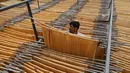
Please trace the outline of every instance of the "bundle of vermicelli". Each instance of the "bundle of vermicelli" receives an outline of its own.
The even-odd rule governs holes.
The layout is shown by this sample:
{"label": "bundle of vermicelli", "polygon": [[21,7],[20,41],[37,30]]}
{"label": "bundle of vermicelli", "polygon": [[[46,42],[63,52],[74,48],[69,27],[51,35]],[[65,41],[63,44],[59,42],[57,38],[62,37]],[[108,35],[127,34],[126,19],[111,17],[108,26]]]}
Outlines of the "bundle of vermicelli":
{"label": "bundle of vermicelli", "polygon": [[59,30],[55,28],[50,26],[51,27],[44,26],[43,24],[42,29],[43,27],[43,34],[45,42],[49,49],[50,48],[61,52],[68,53],[81,56],[93,58],[95,57],[95,54],[97,49],[98,41],[90,39],[91,38],[82,37],[72,34],[68,33],[65,31]]}

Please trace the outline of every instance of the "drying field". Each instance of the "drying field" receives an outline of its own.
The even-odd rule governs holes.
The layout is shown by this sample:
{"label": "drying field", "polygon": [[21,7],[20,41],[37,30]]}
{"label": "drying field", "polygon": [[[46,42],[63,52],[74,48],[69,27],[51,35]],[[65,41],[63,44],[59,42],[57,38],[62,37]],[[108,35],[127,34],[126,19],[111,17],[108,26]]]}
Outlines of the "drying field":
{"label": "drying field", "polygon": [[[28,16],[27,9],[26,5],[24,5],[13,8],[3,11],[0,12],[0,67],[0,73],[5,72],[9,73],[11,72],[18,73],[22,72],[27,73],[80,73],[93,72],[100,73],[104,72],[105,60],[104,58],[106,54],[105,55],[104,50],[106,50],[107,37],[108,33],[107,34],[109,23],[109,18],[110,14],[109,12],[111,3],[109,3],[109,0],[55,0],[39,0],[40,9],[39,9],[36,1],[33,1],[30,3],[38,34],[39,38],[42,39],[41,44],[37,44],[35,41],[35,37],[32,26],[31,22]],[[85,35],[86,39],[99,42],[99,40],[102,42],[98,47],[97,51],[94,54],[96,55],[94,60],[88,57],[87,57],[71,54],[61,52],[63,51],[58,51],[54,49],[50,48],[47,47],[44,40],[45,37],[43,37],[42,32],[41,24],[39,23],[45,23],[45,25],[54,27],[65,31],[69,28],[67,28],[67,24],[74,20],[79,21],[81,25],[79,31]],[[113,29],[112,42],[111,60],[110,64],[111,64],[110,68],[112,73],[118,73],[122,71],[123,68],[123,73],[129,73],[130,69],[129,53],[130,45],[129,36],[130,36],[129,32],[130,26],[129,27],[130,20],[129,22],[130,16],[129,9],[130,5],[128,0],[114,0],[115,6],[115,13],[113,17],[117,17],[114,19],[113,26],[114,24]],[[2,6],[0,7],[6,6],[17,3],[21,2],[23,1],[12,0],[11,0],[4,2],[0,3]],[[90,48],[88,47],[88,49],[92,49]]]}

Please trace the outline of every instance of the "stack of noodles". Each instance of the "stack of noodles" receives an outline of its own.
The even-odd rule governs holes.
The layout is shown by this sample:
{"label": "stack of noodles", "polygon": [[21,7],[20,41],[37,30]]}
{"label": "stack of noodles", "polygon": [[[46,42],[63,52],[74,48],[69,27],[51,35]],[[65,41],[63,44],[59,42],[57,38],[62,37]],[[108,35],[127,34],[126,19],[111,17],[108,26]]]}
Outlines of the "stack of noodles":
{"label": "stack of noodles", "polygon": [[100,47],[98,46],[99,42],[96,40],[91,39],[89,38],[78,36],[74,34],[69,33],[65,31],[63,31],[59,29],[46,25],[42,25],[42,30],[45,43],[45,45],[49,48],[60,52],[67,53],[80,56],[91,58],[96,58],[94,57],[101,55],[99,56],[103,55],[103,53],[99,53],[99,51]]}

